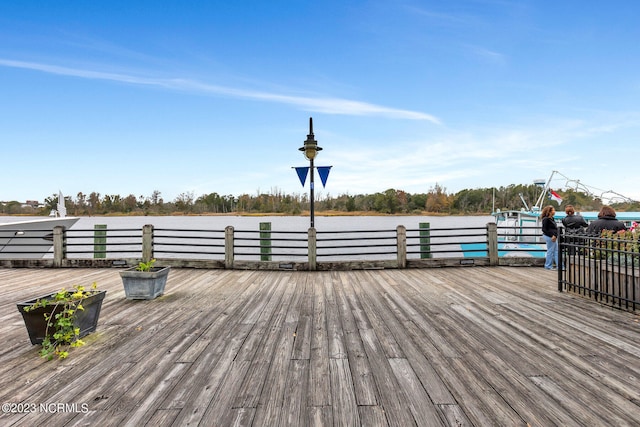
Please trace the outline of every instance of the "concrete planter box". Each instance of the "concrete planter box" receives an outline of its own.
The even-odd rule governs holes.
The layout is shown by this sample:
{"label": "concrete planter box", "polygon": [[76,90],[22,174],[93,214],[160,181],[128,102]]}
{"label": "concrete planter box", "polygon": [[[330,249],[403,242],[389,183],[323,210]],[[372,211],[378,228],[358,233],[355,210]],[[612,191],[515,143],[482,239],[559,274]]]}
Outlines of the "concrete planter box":
{"label": "concrete planter box", "polygon": [[120,272],[125,292],[126,299],[144,299],[148,300],[153,299],[163,294],[170,269],[170,267],[155,267],[148,271],[139,271],[134,267]]}
{"label": "concrete planter box", "polygon": [[[54,304],[43,307],[39,307],[29,312],[25,312],[24,308],[33,305],[38,299],[43,300],[48,298],[52,299],[55,294],[49,294],[17,304],[18,309],[22,315],[32,344],[42,344],[46,334],[47,322],[43,314],[55,315],[56,310],[60,310],[58,304]],[[90,296],[84,299],[82,303],[84,310],[77,310],[74,325],[80,329],[80,338],[81,338],[96,330],[102,304],[106,294],[105,290],[100,291],[96,291]]]}

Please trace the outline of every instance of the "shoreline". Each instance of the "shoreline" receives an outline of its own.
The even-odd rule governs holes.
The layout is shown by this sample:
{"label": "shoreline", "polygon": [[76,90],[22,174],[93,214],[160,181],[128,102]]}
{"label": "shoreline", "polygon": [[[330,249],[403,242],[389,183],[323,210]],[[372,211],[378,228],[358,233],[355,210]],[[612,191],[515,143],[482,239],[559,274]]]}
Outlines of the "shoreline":
{"label": "shoreline", "polygon": [[[219,213],[178,213],[178,212],[163,214],[125,213],[115,213],[100,215],[81,215],[77,217],[83,218],[102,217],[108,218],[111,217],[205,217],[231,216],[238,217],[309,217],[309,211],[303,211],[299,214],[277,213],[262,212],[258,213],[239,212]],[[490,216],[490,213],[457,213],[459,214],[428,212],[424,211],[408,213],[399,213],[391,214],[378,212],[364,211],[349,212],[345,211],[315,211],[315,217],[399,217],[422,216],[438,217],[457,216]],[[0,216],[11,217],[35,217],[48,218],[48,215],[18,214],[0,214]],[[76,216],[69,214],[70,217]]]}

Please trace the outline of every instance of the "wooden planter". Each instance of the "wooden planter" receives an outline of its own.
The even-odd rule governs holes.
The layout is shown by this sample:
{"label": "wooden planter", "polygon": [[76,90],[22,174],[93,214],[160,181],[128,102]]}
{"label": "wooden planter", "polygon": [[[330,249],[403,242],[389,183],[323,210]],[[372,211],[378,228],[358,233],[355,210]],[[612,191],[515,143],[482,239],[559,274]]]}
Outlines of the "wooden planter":
{"label": "wooden planter", "polygon": [[[44,307],[39,307],[34,310],[27,312],[23,309],[32,305],[39,299],[43,300],[48,298],[52,299],[55,294],[49,294],[17,304],[18,309],[22,315],[32,344],[41,344],[46,336],[47,322],[44,316],[45,313],[55,315],[56,310],[60,310],[60,304],[54,304]],[[80,338],[96,330],[102,304],[106,294],[105,290],[92,292],[92,295],[84,299],[82,303],[84,310],[77,310],[74,325],[80,329]]]}
{"label": "wooden planter", "polygon": [[139,271],[134,267],[120,272],[125,292],[126,299],[153,299],[163,294],[170,269],[170,267],[155,267],[147,272]]}

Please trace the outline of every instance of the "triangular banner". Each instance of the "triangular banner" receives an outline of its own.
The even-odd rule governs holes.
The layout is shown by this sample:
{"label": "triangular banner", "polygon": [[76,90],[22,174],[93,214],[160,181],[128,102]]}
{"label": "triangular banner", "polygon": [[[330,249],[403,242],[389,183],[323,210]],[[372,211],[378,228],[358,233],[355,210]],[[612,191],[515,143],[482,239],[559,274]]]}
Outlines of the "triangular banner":
{"label": "triangular banner", "polygon": [[308,176],[309,167],[295,167],[297,173],[301,183],[303,187],[304,187],[306,180],[307,174]]}
{"label": "triangular banner", "polygon": [[323,189],[326,185],[326,184],[330,170],[332,166],[324,166],[320,167],[321,166],[317,167],[318,173],[321,179],[323,185]]}

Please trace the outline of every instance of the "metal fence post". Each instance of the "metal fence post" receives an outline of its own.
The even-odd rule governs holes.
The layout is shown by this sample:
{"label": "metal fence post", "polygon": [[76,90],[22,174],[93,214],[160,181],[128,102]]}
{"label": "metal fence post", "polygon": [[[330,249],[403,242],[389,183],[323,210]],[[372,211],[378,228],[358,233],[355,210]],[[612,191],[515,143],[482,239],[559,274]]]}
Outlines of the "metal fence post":
{"label": "metal fence post", "polygon": [[225,229],[225,269],[233,269],[234,263],[234,226],[227,226]]}
{"label": "metal fence post", "polygon": [[487,243],[489,259],[489,264],[492,266],[496,266],[499,264],[498,249],[497,223],[487,223]]}
{"label": "metal fence post", "polygon": [[402,225],[398,225],[396,229],[397,235],[397,260],[398,268],[406,268],[407,260],[407,248],[406,231],[406,227]]}
{"label": "metal fence post", "polygon": [[568,258],[568,254],[565,259],[566,250],[564,240],[564,227],[560,227],[558,231],[557,239],[558,261],[559,265],[557,265],[558,281],[558,291],[563,293],[563,272],[567,264]]}
{"label": "metal fence post", "polygon": [[154,258],[153,245],[153,225],[148,224],[143,226],[142,233],[143,233],[142,240],[142,262],[146,263],[150,262],[150,260]]}
{"label": "metal fence post", "polygon": [[312,227],[308,229],[308,262],[310,271],[315,271],[317,268],[317,237],[315,228]]}

